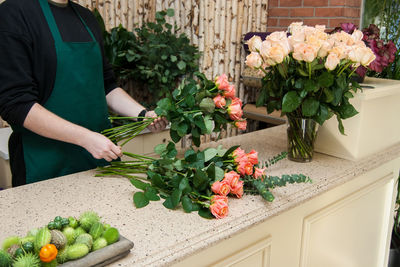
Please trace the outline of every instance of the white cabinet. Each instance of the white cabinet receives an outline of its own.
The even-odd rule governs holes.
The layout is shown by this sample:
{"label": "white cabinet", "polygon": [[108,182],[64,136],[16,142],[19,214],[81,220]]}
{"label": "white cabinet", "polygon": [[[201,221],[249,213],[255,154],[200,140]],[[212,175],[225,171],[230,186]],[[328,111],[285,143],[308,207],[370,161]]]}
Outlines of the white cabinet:
{"label": "white cabinet", "polygon": [[395,184],[399,174],[400,160],[396,159],[380,166],[350,181],[324,193],[314,198],[248,229],[181,261],[173,266],[224,266],[263,267],[267,266],[278,267],[294,266],[307,267],[386,267],[390,239],[395,197]]}

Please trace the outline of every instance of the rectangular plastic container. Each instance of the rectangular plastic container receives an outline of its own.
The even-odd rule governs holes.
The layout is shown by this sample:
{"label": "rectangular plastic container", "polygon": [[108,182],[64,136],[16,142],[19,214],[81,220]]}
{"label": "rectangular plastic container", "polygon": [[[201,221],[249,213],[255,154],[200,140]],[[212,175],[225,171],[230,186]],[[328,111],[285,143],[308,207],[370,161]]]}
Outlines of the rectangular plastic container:
{"label": "rectangular plastic container", "polygon": [[384,149],[396,143],[400,142],[400,81],[366,77],[365,82],[361,85],[365,87],[362,92],[358,92],[352,100],[350,101],[359,113],[355,116],[349,119],[343,120],[344,127],[346,135],[341,135],[338,129],[338,124],[335,116],[327,121],[319,128],[315,144],[315,151],[338,157],[355,161]]}

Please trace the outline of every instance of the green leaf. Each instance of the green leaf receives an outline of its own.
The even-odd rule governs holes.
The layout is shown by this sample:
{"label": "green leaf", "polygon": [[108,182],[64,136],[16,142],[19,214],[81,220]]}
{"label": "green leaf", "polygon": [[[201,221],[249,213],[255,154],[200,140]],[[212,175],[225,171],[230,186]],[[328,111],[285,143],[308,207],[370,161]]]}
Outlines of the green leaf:
{"label": "green leaf", "polygon": [[235,145],[237,146],[233,146],[228,149],[223,156],[223,158],[226,158],[234,151],[239,147],[241,146],[239,145]]}
{"label": "green leaf", "polygon": [[207,169],[207,173],[208,177],[214,181],[221,181],[224,177],[225,173],[223,169],[215,165],[214,161],[213,163],[210,164]]}
{"label": "green leaf", "polygon": [[319,108],[318,112],[316,116],[314,116],[314,119],[321,125],[328,119],[330,118],[330,113],[328,107],[323,104],[322,103],[319,107]]}
{"label": "green leaf", "polygon": [[205,172],[201,170],[197,170],[194,176],[193,181],[193,186],[200,191],[205,189],[207,187],[208,183],[208,177],[206,173]]}
{"label": "green leaf", "polygon": [[148,200],[143,192],[136,192],[133,197],[134,203],[136,208],[141,208],[147,206],[149,204],[149,200]]}
{"label": "green leaf", "polygon": [[195,103],[195,99],[193,95],[189,95],[185,97],[185,104],[189,107],[194,107]]}
{"label": "green leaf", "polygon": [[311,80],[307,79],[304,84],[304,88],[307,92],[311,92],[315,91],[319,89],[318,84],[313,80]]}
{"label": "green leaf", "polygon": [[173,141],[174,142],[176,143],[180,141],[181,137],[177,132],[178,131],[175,131],[171,129],[170,130],[170,136]]}
{"label": "green leaf", "polygon": [[178,69],[180,70],[184,70],[186,67],[186,63],[183,61],[179,61],[177,65]]}
{"label": "green leaf", "polygon": [[263,88],[261,89],[256,101],[256,107],[259,107],[264,105],[266,101],[267,97],[267,93],[266,88]]}
{"label": "green leaf", "polygon": [[153,201],[157,201],[161,199],[160,198],[158,195],[158,191],[157,190],[150,186],[149,186],[144,193],[145,197],[149,200]]}
{"label": "green leaf", "polygon": [[213,113],[215,109],[215,105],[213,99],[209,98],[203,98],[199,105],[200,109],[205,112],[209,113]]}
{"label": "green leaf", "polygon": [[182,160],[177,160],[173,163],[175,164],[173,164],[177,171],[179,171],[183,170],[183,165]]}
{"label": "green leaf", "polygon": [[169,57],[166,55],[162,55],[161,58],[163,60],[165,60]]}
{"label": "green leaf", "polygon": [[194,207],[193,206],[191,199],[186,195],[185,194],[182,198],[182,206],[185,212],[188,213],[192,212]]}
{"label": "green leaf", "polygon": [[161,99],[161,100],[157,102],[157,106],[162,109],[167,111],[171,109],[172,104],[170,99],[168,98],[165,98]]}
{"label": "green leaf", "polygon": [[253,180],[252,182],[253,184],[256,188],[259,193],[263,198],[269,202],[272,202],[274,200],[274,196],[273,195],[268,189],[264,183],[260,180]]}
{"label": "green leaf", "polygon": [[[158,188],[165,189],[163,188],[167,188],[167,186],[163,179],[162,179],[161,175],[157,173],[153,173],[153,174],[151,177],[151,181],[152,185]],[[151,174],[152,172],[151,172],[148,171],[148,176],[150,172]]]}
{"label": "green leaf", "polygon": [[332,102],[334,100],[334,96],[332,92],[329,88],[323,88],[323,92],[325,97],[325,102],[328,103]]}
{"label": "green leaf", "polygon": [[297,70],[301,76],[308,77],[309,75],[307,72],[300,68],[297,68]]}
{"label": "green leaf", "polygon": [[167,208],[168,209],[174,209],[175,207],[172,202],[171,196],[168,196],[163,203],[163,206]]}
{"label": "green leaf", "polygon": [[299,107],[301,103],[301,99],[297,92],[293,91],[290,91],[284,95],[282,102],[282,111],[288,113],[293,111]]}
{"label": "green leaf", "polygon": [[192,189],[189,183],[188,178],[184,178],[180,181],[179,186],[179,190],[182,191],[183,194],[189,193],[193,190]]}
{"label": "green leaf", "polygon": [[166,149],[167,145],[165,144],[158,144],[154,149],[155,153],[159,155],[161,155]]}
{"label": "green leaf", "polygon": [[206,129],[206,133],[209,134],[211,134],[214,128],[214,123],[210,116],[205,116],[204,121]]}
{"label": "green leaf", "polygon": [[303,80],[301,79],[296,79],[295,82],[294,87],[298,89],[301,89],[303,86]]}
{"label": "green leaf", "polygon": [[331,87],[329,86],[333,85],[334,79],[335,78],[334,75],[328,72],[324,72],[319,76],[318,76],[317,80],[318,84],[322,87]]}
{"label": "green leaf", "polygon": [[187,133],[188,128],[189,130],[189,126],[186,122],[182,122],[180,123],[179,124],[177,130],[178,135],[181,137],[185,136]]}
{"label": "green leaf", "polygon": [[184,155],[185,161],[189,163],[194,162],[197,160],[197,156],[196,152],[192,149],[187,149],[189,150],[186,150]]}
{"label": "green leaf", "polygon": [[210,210],[208,208],[202,207],[198,212],[198,214],[202,217],[206,219],[213,219],[215,218],[212,214]]}
{"label": "green leaf", "polygon": [[338,128],[341,134],[344,135],[345,135],[344,128],[341,118],[340,119],[338,115],[337,117],[338,124]]}
{"label": "green leaf", "polygon": [[308,97],[310,98],[305,99],[303,103],[302,104],[302,112],[303,116],[309,117],[313,116],[317,113],[319,106],[319,101],[312,97]]}
{"label": "green leaf", "polygon": [[176,62],[177,61],[177,57],[173,55],[170,56],[171,62]]}
{"label": "green leaf", "polygon": [[341,119],[346,119],[354,116],[358,114],[358,111],[350,104],[343,105],[343,103],[340,107],[339,105],[338,111],[340,115]]}
{"label": "green leaf", "polygon": [[210,160],[216,156],[218,152],[217,149],[213,148],[208,148],[203,151],[204,153],[205,159],[204,157],[205,162],[209,161]]}
{"label": "green leaf", "polygon": [[146,183],[134,178],[131,178],[130,181],[132,185],[139,189],[144,190],[148,187],[151,186],[147,183]]}
{"label": "green leaf", "polygon": [[182,191],[178,190],[180,189],[176,189],[172,192],[171,196],[171,200],[174,207],[175,208],[179,203],[182,195]]}

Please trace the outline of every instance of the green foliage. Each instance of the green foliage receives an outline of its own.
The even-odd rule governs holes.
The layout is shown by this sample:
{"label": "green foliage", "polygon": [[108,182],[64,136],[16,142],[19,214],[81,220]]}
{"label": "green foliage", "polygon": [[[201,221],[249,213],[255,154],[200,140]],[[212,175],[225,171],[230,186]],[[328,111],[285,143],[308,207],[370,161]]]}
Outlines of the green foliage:
{"label": "green foliage", "polygon": [[330,71],[325,69],[322,62],[317,58],[312,62],[308,63],[296,61],[290,58],[285,58],[284,63],[268,68],[271,70],[265,73],[262,81],[263,85],[258,97],[257,106],[266,105],[268,113],[279,110],[294,117],[303,118],[311,118],[321,125],[335,114],[339,121],[339,130],[344,135],[344,129],[340,124],[342,119],[350,118],[358,113],[349,102],[349,99],[353,97],[353,93],[360,89],[360,85],[351,78],[352,71],[349,67],[350,63],[344,60],[340,63],[337,69]]}
{"label": "green foliage", "polygon": [[[185,76],[190,76],[200,67],[198,62],[200,55],[198,48],[191,44],[189,39],[184,33],[178,34],[179,30],[176,25],[172,25],[166,22],[166,16],[174,17],[174,9],[156,12],[155,22],[148,22],[130,32],[120,25],[114,28],[109,32],[103,31],[105,53],[113,67],[115,74],[121,82],[132,80],[140,84],[145,85],[154,100],[152,103],[142,103],[150,108],[154,108],[156,102],[163,97],[169,95],[177,83],[179,79]],[[99,13],[95,9],[95,13],[101,25],[105,25]]]}

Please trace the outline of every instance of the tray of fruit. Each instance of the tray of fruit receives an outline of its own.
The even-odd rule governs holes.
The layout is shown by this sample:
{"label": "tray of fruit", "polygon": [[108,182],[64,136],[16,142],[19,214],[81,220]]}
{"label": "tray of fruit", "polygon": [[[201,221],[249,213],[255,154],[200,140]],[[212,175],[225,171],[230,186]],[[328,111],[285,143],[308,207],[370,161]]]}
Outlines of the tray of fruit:
{"label": "tray of fruit", "polygon": [[108,224],[101,221],[97,213],[93,211],[86,211],[79,216],[79,219],[72,217],[65,218],[57,216],[45,226],[41,228],[31,229],[25,237],[12,236],[5,239],[0,250],[0,267],[51,267],[55,266],[68,267],[72,267],[104,266],[121,258],[129,254],[134,245],[133,242],[120,235],[118,230]]}

